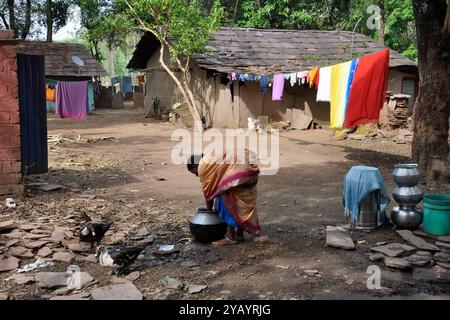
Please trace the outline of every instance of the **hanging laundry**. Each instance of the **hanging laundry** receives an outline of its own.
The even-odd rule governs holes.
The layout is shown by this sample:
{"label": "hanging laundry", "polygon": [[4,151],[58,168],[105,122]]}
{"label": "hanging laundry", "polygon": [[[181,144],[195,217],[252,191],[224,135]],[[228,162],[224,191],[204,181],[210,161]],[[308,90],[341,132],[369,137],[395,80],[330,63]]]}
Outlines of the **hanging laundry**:
{"label": "hanging laundry", "polygon": [[311,89],[314,85],[314,82],[316,77],[318,74],[319,68],[316,68],[310,71],[309,72],[309,86]]}
{"label": "hanging laundry", "polygon": [[297,80],[297,73],[292,73],[288,76],[290,76],[290,83],[292,87],[296,84]]}
{"label": "hanging laundry", "polygon": [[245,81],[245,75],[243,74],[239,74],[238,79],[240,81]]}
{"label": "hanging laundry", "polygon": [[347,86],[346,101],[346,107],[348,104],[349,98],[352,86],[353,78],[354,80],[354,75],[356,71],[359,61],[359,59],[354,59],[356,60],[353,60],[351,65],[349,77]]}
{"label": "hanging laundry", "polygon": [[232,73],[231,75],[231,79],[232,81],[236,81],[237,79],[237,74],[236,73]]}
{"label": "hanging laundry", "polygon": [[51,102],[55,102],[56,100],[56,88],[53,86],[47,84],[46,87],[46,101]]}
{"label": "hanging laundry", "polygon": [[275,101],[282,101],[283,99],[283,95],[285,78],[283,74],[278,74],[274,76],[274,77],[272,89],[272,100]]}
{"label": "hanging laundry", "polygon": [[345,122],[345,127],[349,128],[357,126],[361,124],[378,122],[379,114],[385,100],[387,87],[389,66],[389,57],[390,53],[389,49],[385,49],[376,53],[369,55],[360,58],[353,80],[348,103]]}
{"label": "hanging laundry", "polygon": [[331,77],[331,66],[327,66],[329,67],[320,68],[319,73],[320,73],[320,77],[318,85],[318,89],[316,99],[317,102],[321,101],[324,102],[330,102]]}
{"label": "hanging laundry", "polygon": [[250,74],[247,76],[247,80],[250,81],[255,81],[256,80],[256,76],[252,74]]}
{"label": "hanging laundry", "polygon": [[314,87],[317,91],[319,85],[320,75],[320,68],[317,72],[317,73],[314,80]]}
{"label": "hanging laundry", "polygon": [[330,128],[334,128],[338,129],[342,128],[345,120],[346,100],[347,91],[351,65],[352,65],[352,60],[344,63],[339,64],[331,66],[331,78],[330,101]]}
{"label": "hanging laundry", "polygon": [[290,78],[290,74],[284,74],[284,78],[285,80],[289,80]]}
{"label": "hanging laundry", "polygon": [[261,76],[260,79],[260,91],[264,94],[266,94],[268,92],[269,88],[269,84],[270,80],[268,76]]}
{"label": "hanging laundry", "polygon": [[121,79],[121,91],[124,93],[129,93],[133,92],[132,82],[132,78],[129,76],[123,76]]}
{"label": "hanging laundry", "polygon": [[145,76],[143,75],[139,75],[138,77],[137,75],[137,80],[140,85],[143,85],[145,82]]}
{"label": "hanging laundry", "polygon": [[56,96],[56,113],[60,115],[63,118],[68,117],[77,120],[86,120],[86,112],[88,100],[88,85],[87,81],[67,82],[59,81],[57,85]]}

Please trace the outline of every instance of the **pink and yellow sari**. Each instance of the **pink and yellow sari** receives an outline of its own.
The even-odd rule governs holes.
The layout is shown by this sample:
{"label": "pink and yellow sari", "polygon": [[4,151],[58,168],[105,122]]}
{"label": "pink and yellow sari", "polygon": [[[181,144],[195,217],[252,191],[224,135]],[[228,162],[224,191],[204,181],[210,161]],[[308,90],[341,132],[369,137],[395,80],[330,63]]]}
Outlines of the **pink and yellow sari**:
{"label": "pink and yellow sari", "polygon": [[[244,163],[239,163],[236,153],[226,155],[225,151],[214,156],[213,154],[205,155],[200,161],[198,169],[199,176],[206,201],[210,201],[214,199],[218,200],[225,211],[230,214],[236,223],[244,230],[254,235],[259,235],[261,231],[256,208],[256,198],[257,194],[256,185],[258,180],[259,170],[257,164],[251,164],[249,160],[249,151],[246,149],[246,157]],[[232,227],[234,225],[229,223]]]}

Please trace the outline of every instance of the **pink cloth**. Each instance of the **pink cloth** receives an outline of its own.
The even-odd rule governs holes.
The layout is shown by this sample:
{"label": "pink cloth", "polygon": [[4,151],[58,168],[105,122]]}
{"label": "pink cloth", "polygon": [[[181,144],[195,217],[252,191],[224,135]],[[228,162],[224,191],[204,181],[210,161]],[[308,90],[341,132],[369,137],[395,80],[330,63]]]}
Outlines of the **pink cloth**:
{"label": "pink cloth", "polygon": [[274,79],[272,87],[272,100],[275,101],[282,101],[283,99],[283,94],[284,88],[285,78],[283,74],[278,74],[274,76]]}
{"label": "pink cloth", "polygon": [[71,118],[77,120],[86,120],[87,118],[88,92],[88,85],[87,81],[68,82],[62,81],[57,82],[56,97],[56,113],[64,118],[66,117]]}

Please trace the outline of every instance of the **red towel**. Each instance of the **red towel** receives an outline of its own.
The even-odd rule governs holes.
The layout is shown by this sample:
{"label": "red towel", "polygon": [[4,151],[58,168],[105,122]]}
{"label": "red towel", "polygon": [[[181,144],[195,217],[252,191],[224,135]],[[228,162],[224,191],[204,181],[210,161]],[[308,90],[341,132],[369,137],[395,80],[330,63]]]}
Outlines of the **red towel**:
{"label": "red towel", "polygon": [[345,118],[344,127],[351,128],[361,124],[378,122],[380,111],[385,101],[388,80],[389,62],[389,57],[390,53],[389,49],[385,49],[376,53],[361,57],[353,79]]}

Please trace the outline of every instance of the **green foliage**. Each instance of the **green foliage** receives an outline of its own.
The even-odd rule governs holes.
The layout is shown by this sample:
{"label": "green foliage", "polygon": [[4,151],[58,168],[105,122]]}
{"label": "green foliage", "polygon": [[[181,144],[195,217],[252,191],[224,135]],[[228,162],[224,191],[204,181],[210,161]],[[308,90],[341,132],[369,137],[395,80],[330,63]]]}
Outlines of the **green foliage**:
{"label": "green foliage", "polygon": [[121,13],[109,18],[110,28],[126,29],[137,28],[154,33],[162,43],[168,41],[170,44],[170,54],[173,59],[181,59],[189,57],[194,54],[204,52],[208,41],[210,32],[220,27],[223,15],[223,9],[218,0],[214,1],[209,8],[205,8],[199,0],[118,0],[117,4],[121,9]]}

